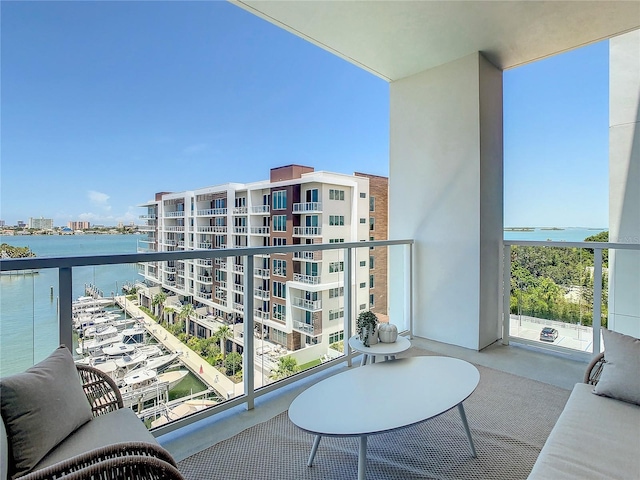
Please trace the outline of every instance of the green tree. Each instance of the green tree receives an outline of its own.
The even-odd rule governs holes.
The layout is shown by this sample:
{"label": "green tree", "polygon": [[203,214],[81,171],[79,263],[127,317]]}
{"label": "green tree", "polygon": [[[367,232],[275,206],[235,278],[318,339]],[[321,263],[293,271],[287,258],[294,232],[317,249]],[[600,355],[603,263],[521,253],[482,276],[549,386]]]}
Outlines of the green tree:
{"label": "green tree", "polygon": [[225,344],[227,339],[233,338],[233,330],[227,325],[222,325],[214,334],[220,344],[220,350],[223,356],[223,362],[226,354],[226,349]]}
{"label": "green tree", "polygon": [[277,367],[271,371],[270,378],[274,380],[279,380],[291,376],[299,371],[299,367],[295,358],[290,356],[284,356],[279,358]]}
{"label": "green tree", "polygon": [[225,371],[227,376],[233,376],[237,374],[242,368],[242,357],[239,353],[235,352],[230,352],[226,357],[224,361],[224,365]]}
{"label": "green tree", "polygon": [[187,321],[194,313],[195,315],[195,310],[192,304],[190,303],[186,303],[188,304],[183,305],[177,315],[178,319]]}
{"label": "green tree", "polygon": [[152,297],[152,305],[158,318],[162,320],[162,314],[164,307],[164,303],[167,299],[167,295],[162,291]]}

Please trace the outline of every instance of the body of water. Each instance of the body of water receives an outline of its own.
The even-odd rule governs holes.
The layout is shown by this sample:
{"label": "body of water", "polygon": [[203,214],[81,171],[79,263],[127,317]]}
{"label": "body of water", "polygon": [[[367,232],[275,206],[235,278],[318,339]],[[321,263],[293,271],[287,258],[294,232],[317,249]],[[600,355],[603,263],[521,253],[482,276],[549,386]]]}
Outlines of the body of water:
{"label": "body of water", "polygon": [[[58,346],[58,269],[43,269],[34,275],[0,275],[0,376],[20,372],[43,359]],[[1,236],[0,242],[20,247],[28,247],[39,257],[90,255],[107,254],[136,253],[139,235],[69,235],[65,236]],[[73,268],[73,298],[83,295],[85,284],[94,284],[108,296],[113,292],[119,292],[125,283],[132,283],[142,278],[137,274],[137,266],[133,264]]]}

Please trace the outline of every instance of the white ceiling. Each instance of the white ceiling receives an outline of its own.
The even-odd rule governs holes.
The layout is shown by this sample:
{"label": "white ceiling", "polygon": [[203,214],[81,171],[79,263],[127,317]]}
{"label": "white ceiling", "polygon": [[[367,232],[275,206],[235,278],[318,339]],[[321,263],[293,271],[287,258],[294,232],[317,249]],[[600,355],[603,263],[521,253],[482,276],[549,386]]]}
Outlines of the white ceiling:
{"label": "white ceiling", "polygon": [[462,1],[458,0],[438,1],[370,1],[301,0],[295,1],[231,0],[237,5],[389,81],[394,81],[479,51],[495,65],[503,69],[510,68],[636,29],[640,28],[640,1]]}

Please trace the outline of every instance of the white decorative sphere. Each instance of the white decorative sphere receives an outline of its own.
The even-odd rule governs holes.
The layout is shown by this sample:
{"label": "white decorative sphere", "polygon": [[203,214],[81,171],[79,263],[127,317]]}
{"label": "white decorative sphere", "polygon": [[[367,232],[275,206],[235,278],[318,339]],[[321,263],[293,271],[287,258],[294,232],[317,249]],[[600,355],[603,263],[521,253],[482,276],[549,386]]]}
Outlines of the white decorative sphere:
{"label": "white decorative sphere", "polygon": [[378,327],[378,335],[380,342],[385,343],[392,343],[396,341],[398,334],[397,328],[395,325],[388,323],[380,323]]}

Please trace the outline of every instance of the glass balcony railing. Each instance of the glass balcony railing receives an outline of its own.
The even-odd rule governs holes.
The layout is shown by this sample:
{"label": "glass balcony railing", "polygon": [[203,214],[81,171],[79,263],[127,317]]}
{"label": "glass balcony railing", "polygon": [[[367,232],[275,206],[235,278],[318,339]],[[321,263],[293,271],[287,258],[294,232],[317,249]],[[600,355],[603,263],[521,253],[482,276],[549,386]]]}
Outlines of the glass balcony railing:
{"label": "glass balcony railing", "polygon": [[586,356],[603,350],[602,327],[608,327],[609,256],[614,253],[630,257],[631,263],[637,263],[640,255],[640,246],[636,245],[593,242],[560,242],[514,241],[504,241],[504,292],[508,292],[503,301],[503,343],[515,342],[540,346],[561,352]]}
{"label": "glass balcony railing", "polygon": [[[337,362],[350,360],[349,351],[345,357],[343,339],[353,334],[356,313],[369,308],[369,289],[358,289],[359,281],[348,281],[346,276],[369,279],[369,270],[357,267],[371,256],[370,244],[401,250],[411,249],[412,241],[384,242],[304,245],[218,250],[199,250],[51,258],[31,258],[2,261],[2,334],[0,338],[1,376],[22,371],[45,357],[60,344],[72,345],[78,360],[104,368],[120,386],[127,403],[155,434],[162,434],[194,421],[195,417],[179,417],[177,407],[189,401],[209,407],[207,415],[219,412],[222,404],[234,405],[245,403],[252,409],[255,398]],[[344,262],[345,268],[332,283],[318,289],[319,276],[312,276],[318,300],[307,300],[299,282],[289,298],[272,302],[270,288],[260,289],[268,270],[259,267],[270,254],[325,250],[332,252],[326,257]],[[237,288],[226,290],[220,267],[228,257],[241,257],[243,264],[233,264],[235,272],[252,272],[256,275],[244,275]],[[403,307],[394,321],[401,331],[408,331],[412,288],[408,283]],[[99,344],[101,340],[133,346],[130,357],[110,357],[109,348]],[[89,296],[109,300],[109,305],[94,304],[80,314],[77,298]],[[99,338],[99,328],[108,324],[117,326],[113,337]],[[136,385],[129,373],[147,371],[148,383]],[[197,266],[206,267],[212,275],[200,275]],[[297,276],[289,271],[289,277],[281,277],[283,284]],[[158,265],[162,266],[162,286],[158,277]],[[176,279],[163,277],[175,271]],[[39,270],[38,275],[26,275],[31,270]],[[302,321],[306,314],[312,315],[310,320]]]}

